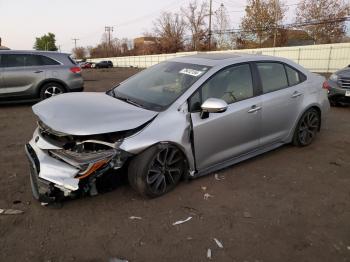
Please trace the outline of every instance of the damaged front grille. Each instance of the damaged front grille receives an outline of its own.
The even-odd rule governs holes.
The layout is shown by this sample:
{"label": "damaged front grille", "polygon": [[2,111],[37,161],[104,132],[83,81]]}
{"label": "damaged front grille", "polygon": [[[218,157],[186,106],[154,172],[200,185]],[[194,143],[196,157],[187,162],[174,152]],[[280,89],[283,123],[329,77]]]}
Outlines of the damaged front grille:
{"label": "damaged front grille", "polygon": [[52,144],[58,147],[62,148],[66,150],[71,150],[79,152],[84,151],[92,151],[109,149],[114,146],[114,143],[120,141],[124,138],[132,135],[136,133],[142,129],[146,125],[143,125],[135,129],[116,132],[102,134],[78,136],[66,134],[52,129],[39,120],[38,122],[39,130],[40,135],[47,141]]}

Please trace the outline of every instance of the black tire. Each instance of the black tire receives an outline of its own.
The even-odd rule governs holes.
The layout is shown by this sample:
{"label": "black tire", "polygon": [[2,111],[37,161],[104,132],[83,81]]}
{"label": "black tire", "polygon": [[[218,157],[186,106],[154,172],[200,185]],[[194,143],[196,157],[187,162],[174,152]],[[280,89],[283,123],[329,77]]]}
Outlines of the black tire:
{"label": "black tire", "polygon": [[330,104],[333,108],[334,107],[340,106],[339,102],[337,100],[333,99],[329,99]]}
{"label": "black tire", "polygon": [[308,110],[307,110],[302,116],[299,121],[294,132],[293,141],[293,145],[301,147],[306,146],[312,143],[316,135],[320,128],[321,121],[319,112],[316,109],[312,108]]}
{"label": "black tire", "polygon": [[128,179],[132,188],[142,195],[153,198],[158,197],[174,189],[179,182],[186,168],[186,161],[182,151],[175,146],[170,144],[158,144],[151,147],[135,157],[131,161],[128,168]]}
{"label": "black tire", "polygon": [[55,82],[51,82],[46,84],[41,88],[40,93],[40,99],[43,100],[51,97],[57,95],[61,94],[65,92],[65,88],[60,84]]}

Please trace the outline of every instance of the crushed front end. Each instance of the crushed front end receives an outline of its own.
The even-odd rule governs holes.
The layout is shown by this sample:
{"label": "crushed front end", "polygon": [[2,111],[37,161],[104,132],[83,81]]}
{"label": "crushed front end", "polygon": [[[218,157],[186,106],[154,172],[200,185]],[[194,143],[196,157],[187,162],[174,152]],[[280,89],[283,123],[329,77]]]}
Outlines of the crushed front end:
{"label": "crushed front end", "polygon": [[33,137],[29,143],[25,145],[25,150],[30,163],[30,177],[33,194],[34,197],[41,202],[47,203],[61,200],[67,197],[75,197],[85,195],[95,195],[98,193],[97,184],[98,179],[115,171],[121,168],[131,155],[129,153],[119,149],[119,146],[125,136],[132,134],[136,130],[106,134],[83,136],[74,136],[58,132],[53,130],[40,121],[39,126],[35,131]]}

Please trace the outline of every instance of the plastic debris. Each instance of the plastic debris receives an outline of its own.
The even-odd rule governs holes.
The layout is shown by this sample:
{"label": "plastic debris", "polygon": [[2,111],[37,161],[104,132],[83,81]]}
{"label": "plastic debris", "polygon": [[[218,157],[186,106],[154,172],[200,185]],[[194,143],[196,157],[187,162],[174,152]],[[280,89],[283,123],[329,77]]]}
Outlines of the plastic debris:
{"label": "plastic debris", "polygon": [[211,249],[209,248],[208,247],[207,254],[207,258],[210,259],[211,259],[212,255]]}
{"label": "plastic debris", "polygon": [[9,209],[0,209],[0,214],[7,215],[16,215],[24,213],[25,212],[21,210]]}
{"label": "plastic debris", "polygon": [[186,220],[181,220],[177,221],[172,224],[173,226],[181,224],[187,222],[193,218],[191,216],[185,219]]}
{"label": "plastic debris", "polygon": [[252,218],[252,216],[248,211],[244,211],[243,213],[243,217],[246,218]]}
{"label": "plastic debris", "polygon": [[216,173],[214,176],[216,180],[221,181],[219,180],[224,180],[225,178],[223,175],[219,176],[220,175]]}
{"label": "plastic debris", "polygon": [[115,258],[111,258],[110,257],[109,262],[128,262],[128,260],[124,259]]}
{"label": "plastic debris", "polygon": [[207,200],[211,197],[215,197],[214,196],[209,194],[210,193],[205,193],[203,197],[205,199],[203,200]]}
{"label": "plastic debris", "polygon": [[207,187],[206,186],[202,186],[201,189],[204,191],[206,191]]}
{"label": "plastic debris", "polygon": [[142,218],[143,217],[134,216],[130,216],[129,219],[134,220],[141,220]]}
{"label": "plastic debris", "polygon": [[216,238],[214,238],[214,240],[219,248],[223,248],[223,244]]}

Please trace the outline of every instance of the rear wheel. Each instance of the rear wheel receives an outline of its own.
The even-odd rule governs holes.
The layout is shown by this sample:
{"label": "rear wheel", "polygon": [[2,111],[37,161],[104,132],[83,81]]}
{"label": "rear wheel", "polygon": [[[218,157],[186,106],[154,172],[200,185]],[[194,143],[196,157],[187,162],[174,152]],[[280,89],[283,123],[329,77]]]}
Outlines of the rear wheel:
{"label": "rear wheel", "polygon": [[54,96],[64,93],[65,91],[64,87],[60,84],[56,83],[47,83],[41,88],[40,95],[41,100],[43,100],[51,97]]}
{"label": "rear wheel", "polygon": [[184,172],[186,167],[186,162],[182,152],[176,147],[170,144],[159,144],[151,147],[130,161],[128,172],[128,177],[130,185],[138,192],[142,195],[150,197],[158,197],[170,191],[179,183],[180,179]]}
{"label": "rear wheel", "polygon": [[312,143],[320,127],[320,117],[319,113],[316,109],[312,108],[311,108],[304,113],[298,123],[297,127],[296,127],[293,139],[293,144],[297,146],[306,146]]}

